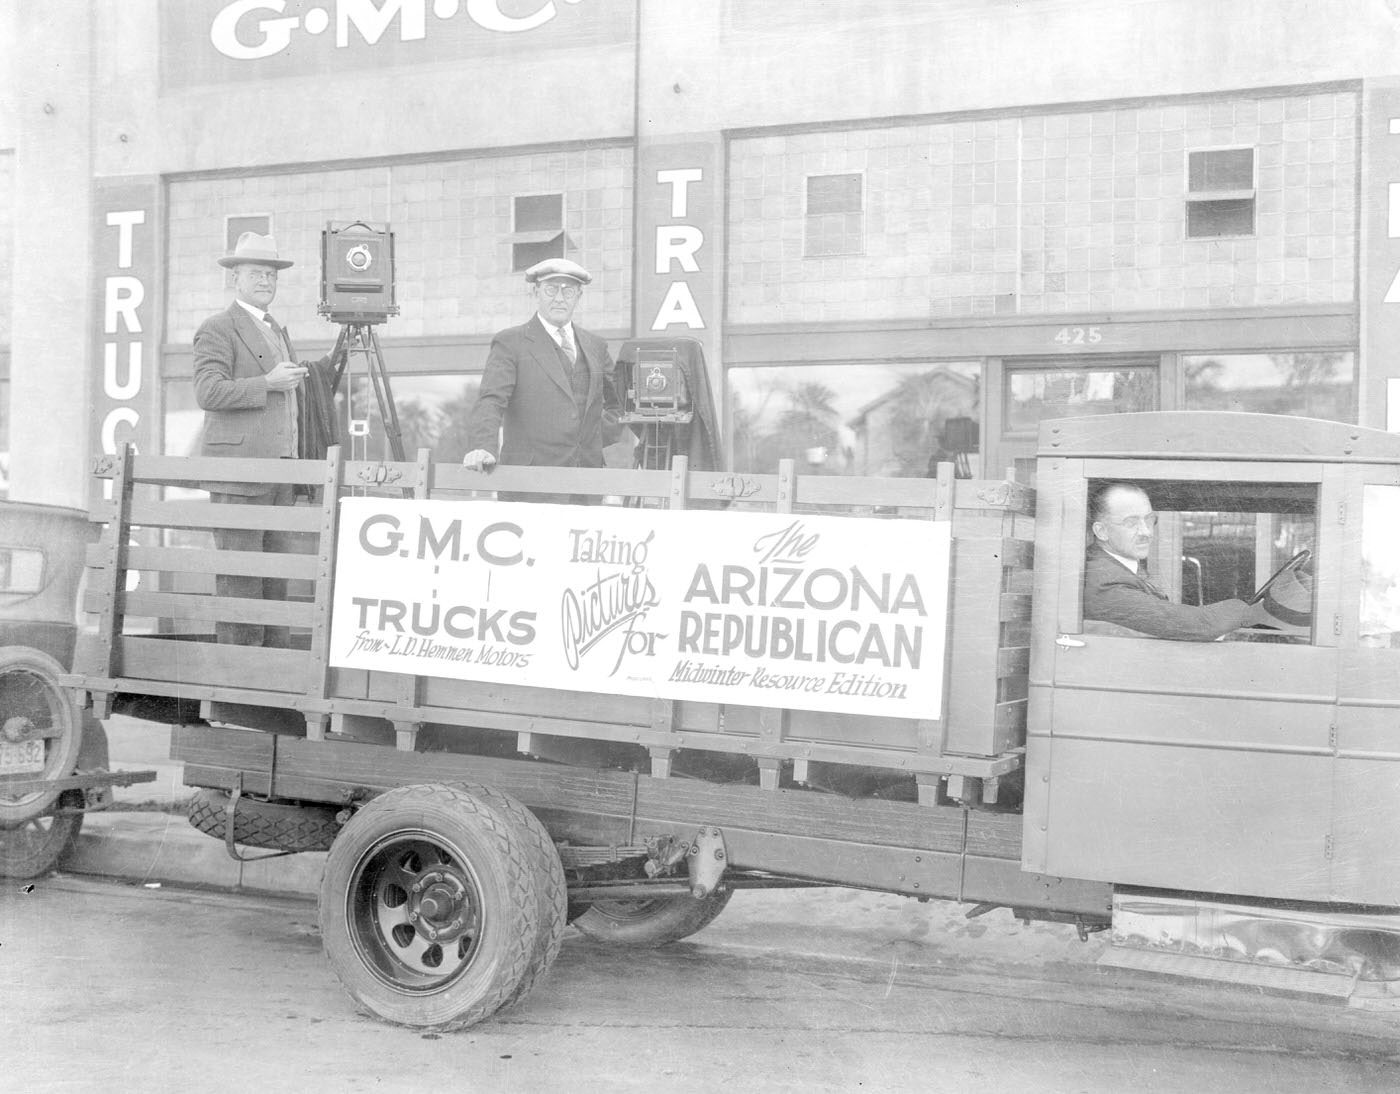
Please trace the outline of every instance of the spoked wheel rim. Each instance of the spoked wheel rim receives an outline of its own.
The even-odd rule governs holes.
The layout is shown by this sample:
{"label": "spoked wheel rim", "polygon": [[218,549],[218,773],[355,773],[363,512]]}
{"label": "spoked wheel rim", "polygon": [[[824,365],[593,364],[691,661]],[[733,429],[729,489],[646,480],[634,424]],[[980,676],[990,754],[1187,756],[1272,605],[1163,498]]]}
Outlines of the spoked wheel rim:
{"label": "spoked wheel rim", "polygon": [[34,817],[16,827],[0,830],[0,876],[15,878],[30,878],[45,873],[58,864],[60,859],[80,830],[83,818],[82,813],[71,812],[67,813],[49,813]]}
{"label": "spoked wheel rim", "polygon": [[446,989],[465,974],[476,961],[487,922],[481,884],[461,850],[440,836],[420,830],[393,833],[373,843],[355,863],[347,893],[346,917],[351,943],[365,967],[387,986],[408,994],[432,994]]}

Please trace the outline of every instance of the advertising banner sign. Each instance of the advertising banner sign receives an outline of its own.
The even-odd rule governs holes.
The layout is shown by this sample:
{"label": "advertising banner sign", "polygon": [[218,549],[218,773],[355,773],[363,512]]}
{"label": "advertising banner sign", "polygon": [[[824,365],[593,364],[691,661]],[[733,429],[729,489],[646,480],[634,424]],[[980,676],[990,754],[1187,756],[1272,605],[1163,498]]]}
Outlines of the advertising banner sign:
{"label": "advertising banner sign", "polygon": [[747,512],[724,513],[536,504],[356,497],[342,500],[329,661],[333,666],[581,691],[936,720],[942,707],[951,536],[948,522]]}

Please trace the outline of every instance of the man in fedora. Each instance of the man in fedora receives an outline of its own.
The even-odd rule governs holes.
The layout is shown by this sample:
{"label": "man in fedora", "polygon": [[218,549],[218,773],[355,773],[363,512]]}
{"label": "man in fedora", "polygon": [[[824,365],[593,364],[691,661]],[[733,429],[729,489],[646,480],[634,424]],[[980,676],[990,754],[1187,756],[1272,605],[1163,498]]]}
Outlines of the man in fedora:
{"label": "man in fedora", "polygon": [[[232,253],[218,258],[218,264],[232,271],[235,298],[228,308],[202,322],[194,338],[193,384],[197,403],[205,411],[201,456],[230,458],[324,458],[327,446],[340,441],[333,403],[334,364],[331,356],[298,364],[289,337],[267,310],[276,295],[278,274],[294,263],[279,256],[273,237],[245,231],[239,238]],[[201,482],[217,504],[290,505],[295,501],[293,485],[240,482]],[[225,551],[296,551],[285,533],[261,530],[215,529],[215,546]],[[286,599],[286,579],[217,574],[215,591],[219,597]],[[218,642],[285,647],[288,643],[287,628],[244,623],[215,623]]]}
{"label": "man in fedora", "polygon": [[[525,273],[536,312],[527,323],[501,331],[492,341],[476,403],[467,423],[468,451],[462,463],[471,469],[488,470],[496,464],[577,467],[602,467],[604,445],[624,438],[617,419],[622,408],[616,387],[614,362],[603,339],[573,324],[572,317],[591,275],[581,265],[564,258],[550,258],[531,266]],[[497,495],[507,500],[584,502],[584,496],[502,494]]]}

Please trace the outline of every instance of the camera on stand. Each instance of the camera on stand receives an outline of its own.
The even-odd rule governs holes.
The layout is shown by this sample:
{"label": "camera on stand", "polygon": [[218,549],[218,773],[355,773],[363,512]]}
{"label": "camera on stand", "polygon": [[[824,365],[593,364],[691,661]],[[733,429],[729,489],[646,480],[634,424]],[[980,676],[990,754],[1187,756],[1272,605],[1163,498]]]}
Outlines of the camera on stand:
{"label": "camera on stand", "polygon": [[395,299],[393,234],[386,224],[381,228],[358,221],[339,226],[329,221],[322,233],[322,273],[321,296],[318,312],[334,322],[345,324],[375,324],[384,322],[399,311]]}
{"label": "camera on stand", "polygon": [[[328,222],[322,234],[322,271],[319,313],[342,327],[333,354],[336,364],[334,387],[338,389],[345,372],[354,372],[353,360],[363,359],[366,383],[374,395],[390,453],[400,463],[405,459],[398,416],[375,326],[399,312],[395,299],[393,235],[387,224],[379,228],[360,220],[342,225]],[[362,458],[366,458],[370,436],[369,418],[356,413],[354,393],[347,390],[347,401],[351,407],[349,424],[352,452],[359,448]]]}

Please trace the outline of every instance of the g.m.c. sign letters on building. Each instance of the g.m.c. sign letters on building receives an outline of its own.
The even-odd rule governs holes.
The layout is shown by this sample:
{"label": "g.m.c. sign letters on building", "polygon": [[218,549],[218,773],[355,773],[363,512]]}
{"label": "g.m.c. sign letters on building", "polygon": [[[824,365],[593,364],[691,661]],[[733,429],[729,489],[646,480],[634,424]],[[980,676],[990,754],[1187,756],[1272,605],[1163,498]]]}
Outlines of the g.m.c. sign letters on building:
{"label": "g.m.c. sign letters on building", "polygon": [[633,6],[590,0],[162,0],[161,13],[163,84],[172,87],[443,61],[461,62],[511,51],[537,51],[558,47],[587,48],[631,39]]}

